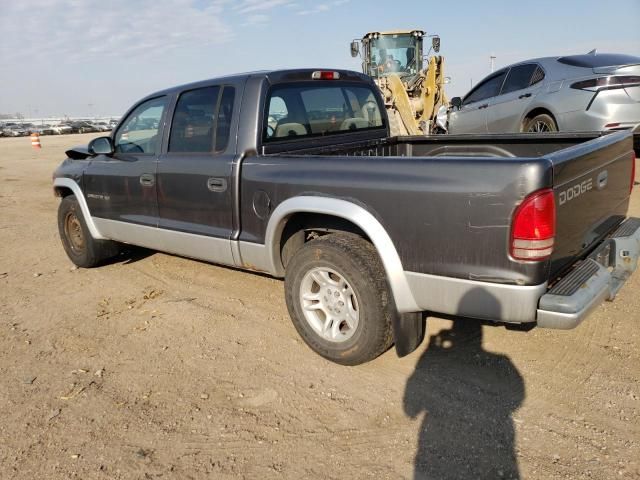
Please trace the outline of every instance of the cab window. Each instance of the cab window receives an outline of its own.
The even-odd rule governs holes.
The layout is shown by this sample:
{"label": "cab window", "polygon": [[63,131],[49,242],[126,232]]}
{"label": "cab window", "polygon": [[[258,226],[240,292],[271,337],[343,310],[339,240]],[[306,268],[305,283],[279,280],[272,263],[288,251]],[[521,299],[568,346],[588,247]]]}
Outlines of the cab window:
{"label": "cab window", "polygon": [[234,95],[234,89],[230,87],[211,86],[183,92],[179,98],[172,118],[168,150],[169,153],[203,153],[218,152],[224,150],[228,143]]}
{"label": "cab window", "polygon": [[321,136],[374,129],[385,129],[385,124],[380,105],[372,89],[366,85],[356,85],[338,82],[329,85],[325,82],[318,85],[309,84],[301,85],[288,85],[274,87],[267,99],[267,108],[265,113],[263,141],[277,141],[292,138]]}
{"label": "cab window", "polygon": [[130,113],[116,133],[115,138],[115,153],[131,153],[154,154],[159,151],[160,140],[158,134],[167,102],[167,96],[159,97],[143,102]]}

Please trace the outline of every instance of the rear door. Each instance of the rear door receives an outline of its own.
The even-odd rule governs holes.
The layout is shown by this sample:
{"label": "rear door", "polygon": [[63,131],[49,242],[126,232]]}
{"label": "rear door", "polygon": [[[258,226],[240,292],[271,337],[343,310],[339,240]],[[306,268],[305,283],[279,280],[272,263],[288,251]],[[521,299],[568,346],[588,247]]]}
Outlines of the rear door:
{"label": "rear door", "polygon": [[235,142],[231,141],[231,130],[236,92],[235,86],[219,84],[182,92],[178,97],[172,116],[165,154],[160,157],[157,170],[159,227],[166,230],[208,237],[222,241],[209,243],[216,252],[210,252],[220,263],[232,263],[229,239],[232,232],[232,164],[235,153]]}
{"label": "rear door", "polygon": [[115,153],[111,156],[99,155],[92,159],[84,174],[84,185],[87,203],[92,216],[117,221],[156,227],[158,222],[158,209],[156,193],[156,166],[161,144],[162,130],[168,100],[167,96],[161,96],[144,101],[133,109],[114,134]]}
{"label": "rear door", "polygon": [[500,95],[489,99],[489,105],[486,110],[487,114],[487,129],[489,133],[515,133],[521,131],[521,120],[526,112],[528,106],[540,89],[541,82],[544,78],[544,71],[537,63],[529,63],[511,67],[504,82]]}
{"label": "rear door", "polygon": [[459,110],[455,110],[451,112],[449,120],[449,132],[452,134],[465,133],[487,133],[487,109],[490,99],[499,94],[507,72],[506,70],[502,70],[490,76],[475,87],[470,93],[466,95]]}

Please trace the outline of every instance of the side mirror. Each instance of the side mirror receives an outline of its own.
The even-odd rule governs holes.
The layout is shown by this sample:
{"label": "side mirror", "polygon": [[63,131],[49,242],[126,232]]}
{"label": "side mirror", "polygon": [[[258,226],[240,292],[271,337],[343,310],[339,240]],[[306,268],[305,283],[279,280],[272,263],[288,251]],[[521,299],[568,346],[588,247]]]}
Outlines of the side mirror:
{"label": "side mirror", "polygon": [[458,109],[462,106],[462,101],[461,97],[453,97],[450,102],[450,105]]}
{"label": "side mirror", "polygon": [[359,42],[356,40],[355,40],[351,42],[350,46],[351,52],[351,56],[355,58],[356,57],[359,55]]}
{"label": "side mirror", "polygon": [[432,38],[432,47],[435,53],[439,53],[440,49],[440,37],[436,36]]}
{"label": "side mirror", "polygon": [[88,150],[89,154],[93,156],[98,155],[112,155],[115,151],[113,143],[110,137],[104,136],[106,137],[99,137],[91,140],[88,146]]}

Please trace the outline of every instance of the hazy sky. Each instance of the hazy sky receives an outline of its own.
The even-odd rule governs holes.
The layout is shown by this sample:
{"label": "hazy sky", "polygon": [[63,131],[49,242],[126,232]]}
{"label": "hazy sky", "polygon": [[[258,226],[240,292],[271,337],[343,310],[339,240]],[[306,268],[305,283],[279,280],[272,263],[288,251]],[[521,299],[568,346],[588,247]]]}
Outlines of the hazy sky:
{"label": "hazy sky", "polygon": [[360,69],[359,60],[350,58],[349,42],[367,32],[403,28],[419,28],[442,36],[441,54],[446,57],[446,74],[452,78],[448,91],[449,96],[460,95],[489,72],[489,55],[496,55],[496,67],[533,57],[586,52],[593,49],[640,55],[640,0],[619,0],[612,2],[589,0],[538,0],[534,2],[498,0],[437,2],[424,0],[406,1],[318,0],[0,0],[0,113],[20,112],[27,116],[64,115],[118,115],[139,98],[161,88],[225,74],[264,69],[294,67],[328,67]]}

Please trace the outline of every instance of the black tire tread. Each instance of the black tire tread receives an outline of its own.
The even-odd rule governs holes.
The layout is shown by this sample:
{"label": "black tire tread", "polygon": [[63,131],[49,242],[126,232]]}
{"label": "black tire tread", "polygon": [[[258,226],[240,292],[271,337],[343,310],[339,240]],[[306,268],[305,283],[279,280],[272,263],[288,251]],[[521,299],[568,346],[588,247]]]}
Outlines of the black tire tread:
{"label": "black tire tread", "polygon": [[[388,285],[384,268],[374,246],[362,237],[351,233],[335,233],[320,237],[306,243],[290,260],[285,278],[285,296],[291,318],[298,332],[306,343],[320,355],[332,361],[345,365],[356,365],[370,361],[385,352],[393,345],[392,316],[397,314],[391,293]],[[292,284],[295,277],[304,274],[304,268],[310,259],[322,257],[324,251],[325,256],[344,257],[344,263],[340,265],[341,269],[347,271],[347,275],[352,277],[356,275],[373,288],[364,292],[360,291],[361,296],[370,298],[360,298],[361,303],[374,303],[373,310],[377,315],[370,316],[366,321],[363,344],[345,351],[328,348],[311,335],[299,323],[307,321],[303,318],[299,318],[295,307],[299,302]]]}
{"label": "black tire tread", "polygon": [[[58,229],[61,240],[66,253],[70,260],[77,266],[83,268],[90,268],[98,266],[105,260],[115,256],[120,252],[119,243],[108,240],[97,240],[92,237],[87,226],[85,219],[76,196],[72,194],[64,197],[60,203],[58,210]],[[66,237],[64,226],[65,215],[71,210],[73,210],[80,222],[85,242],[85,249],[81,254],[77,254],[72,250]]]}

